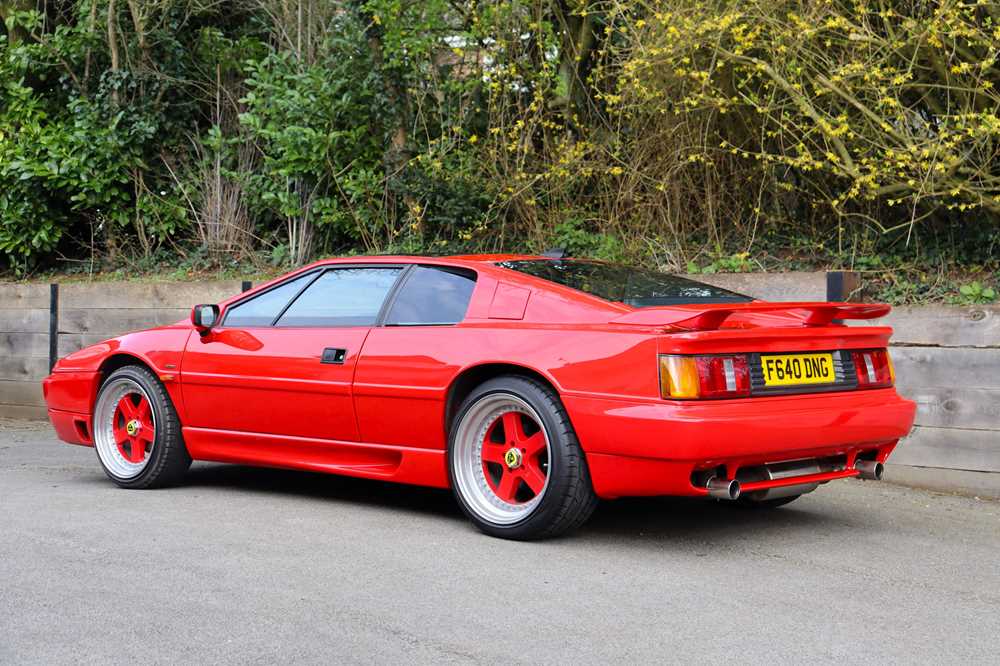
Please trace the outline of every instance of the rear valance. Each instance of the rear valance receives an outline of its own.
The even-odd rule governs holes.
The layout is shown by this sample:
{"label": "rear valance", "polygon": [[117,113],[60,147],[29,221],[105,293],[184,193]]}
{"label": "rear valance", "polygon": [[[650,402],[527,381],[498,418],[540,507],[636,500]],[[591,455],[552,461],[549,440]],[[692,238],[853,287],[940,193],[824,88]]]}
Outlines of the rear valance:
{"label": "rear valance", "polygon": [[703,305],[696,304],[642,308],[613,319],[611,323],[647,326],[662,326],[673,330],[702,331],[719,329],[728,318],[735,315],[760,313],[786,315],[799,319],[804,326],[826,326],[835,320],[856,319],[874,319],[882,317],[889,313],[891,306],[883,304],[831,303],[825,302],[753,302]]}

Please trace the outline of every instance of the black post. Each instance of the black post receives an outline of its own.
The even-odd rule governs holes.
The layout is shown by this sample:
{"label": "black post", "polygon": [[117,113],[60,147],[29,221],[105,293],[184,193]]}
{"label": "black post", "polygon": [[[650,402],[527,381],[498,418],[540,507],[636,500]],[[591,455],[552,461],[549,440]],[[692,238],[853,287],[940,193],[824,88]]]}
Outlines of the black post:
{"label": "black post", "polygon": [[50,307],[49,330],[49,367],[50,373],[58,358],[58,310],[59,288],[58,282],[50,284]]}
{"label": "black post", "polygon": [[851,300],[857,300],[860,296],[859,290],[861,285],[859,273],[852,271],[828,271],[826,274],[827,288],[826,301],[841,302]]}
{"label": "black post", "polygon": [[844,275],[842,271],[828,271],[826,274],[826,300],[830,302],[838,302],[844,300]]}
{"label": "black post", "polygon": [[252,282],[248,280],[244,280],[243,282],[242,280],[242,292],[244,292],[249,291],[252,287]]}

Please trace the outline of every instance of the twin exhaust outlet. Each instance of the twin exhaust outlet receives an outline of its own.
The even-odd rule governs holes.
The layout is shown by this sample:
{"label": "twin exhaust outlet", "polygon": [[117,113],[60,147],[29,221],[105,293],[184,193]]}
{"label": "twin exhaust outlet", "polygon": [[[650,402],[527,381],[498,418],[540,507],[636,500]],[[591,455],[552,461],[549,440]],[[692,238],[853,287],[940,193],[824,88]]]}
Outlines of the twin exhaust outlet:
{"label": "twin exhaust outlet", "polygon": [[855,468],[859,473],[859,477],[863,479],[874,480],[882,480],[884,471],[884,467],[882,463],[869,460],[858,460],[855,464]]}
{"label": "twin exhaust outlet", "polygon": [[[707,482],[705,486],[709,496],[721,500],[737,500],[741,494],[741,483],[734,479],[722,479],[718,477],[712,477]],[[882,480],[885,466],[880,462],[868,460],[856,460],[854,467],[858,472],[859,478],[870,480]]]}
{"label": "twin exhaust outlet", "polygon": [[721,479],[717,477],[713,477],[706,483],[706,488],[710,497],[723,500],[735,500],[739,498],[741,491],[741,484],[735,479],[731,480]]}

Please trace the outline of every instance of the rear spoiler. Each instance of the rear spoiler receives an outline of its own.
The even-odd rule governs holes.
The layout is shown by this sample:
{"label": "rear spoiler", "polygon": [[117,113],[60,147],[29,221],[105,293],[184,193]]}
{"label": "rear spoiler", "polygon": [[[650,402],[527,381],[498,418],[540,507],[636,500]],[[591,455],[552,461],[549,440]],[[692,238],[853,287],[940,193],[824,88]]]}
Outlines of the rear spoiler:
{"label": "rear spoiler", "polygon": [[705,331],[718,329],[729,317],[742,314],[765,313],[787,314],[800,319],[805,326],[827,326],[836,320],[853,319],[863,320],[881,318],[890,312],[891,306],[884,304],[834,303],[826,302],[750,302],[748,303],[694,304],[641,308],[613,319],[611,323],[618,324],[667,327],[672,329],[688,331]]}

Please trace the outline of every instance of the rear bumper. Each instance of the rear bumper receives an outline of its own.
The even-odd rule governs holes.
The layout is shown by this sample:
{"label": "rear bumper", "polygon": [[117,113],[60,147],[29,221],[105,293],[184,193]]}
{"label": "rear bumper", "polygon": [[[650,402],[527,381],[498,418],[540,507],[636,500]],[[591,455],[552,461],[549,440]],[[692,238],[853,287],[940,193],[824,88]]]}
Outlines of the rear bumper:
{"label": "rear bumper", "polygon": [[691,474],[698,470],[722,466],[734,476],[741,467],[788,460],[843,455],[852,463],[859,453],[884,461],[900,438],[910,432],[916,404],[899,396],[893,389],[828,394],[689,403],[674,401],[637,402],[585,397],[566,396],[565,403],[587,457],[596,492],[603,497],[670,494],[685,495],[704,495],[703,488],[692,486]]}

